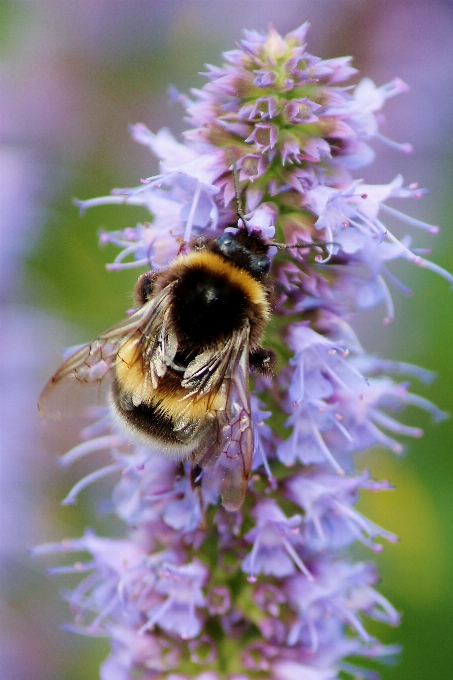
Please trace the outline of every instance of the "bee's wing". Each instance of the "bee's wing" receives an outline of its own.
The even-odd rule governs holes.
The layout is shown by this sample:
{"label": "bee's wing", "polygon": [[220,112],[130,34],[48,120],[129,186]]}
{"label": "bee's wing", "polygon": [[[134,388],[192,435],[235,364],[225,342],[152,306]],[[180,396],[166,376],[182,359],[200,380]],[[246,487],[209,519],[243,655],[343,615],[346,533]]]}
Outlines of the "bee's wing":
{"label": "bee's wing", "polygon": [[[176,352],[174,339],[166,331],[164,340],[159,343],[159,335],[165,325],[164,320],[168,311],[172,285],[168,285],[156,296],[131,315],[106,331],[93,341],[81,347],[65,361],[46,384],[39,398],[38,407],[42,414],[58,416],[64,401],[60,395],[59,386],[76,383],[93,386],[99,389],[103,379],[111,370],[121,347],[137,333],[137,360],[145,354],[145,362],[155,351],[156,359],[152,366],[155,372],[162,374],[161,364],[165,359],[165,352]],[[160,346],[160,352],[153,349],[156,344]]]}
{"label": "bee's wing", "polygon": [[202,467],[206,467],[205,473],[216,485],[222,498],[222,503],[228,511],[238,510],[243,504],[249,480],[253,454],[254,444],[250,402],[249,375],[249,328],[248,323],[242,330],[235,332],[220,350],[215,352],[209,351],[200,354],[188,367],[184,376],[185,385],[194,389],[192,398],[198,399],[205,394],[209,394],[208,411],[213,419],[213,427],[207,439],[195,454],[196,460]]}

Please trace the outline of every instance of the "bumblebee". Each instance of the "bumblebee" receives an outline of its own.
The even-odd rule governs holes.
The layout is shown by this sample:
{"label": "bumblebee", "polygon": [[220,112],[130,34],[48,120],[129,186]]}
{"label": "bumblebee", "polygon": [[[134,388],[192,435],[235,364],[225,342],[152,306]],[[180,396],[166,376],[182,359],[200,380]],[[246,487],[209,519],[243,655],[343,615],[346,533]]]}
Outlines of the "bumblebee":
{"label": "bumblebee", "polygon": [[231,511],[242,507],[249,480],[254,446],[249,384],[251,370],[270,375],[275,362],[274,353],[261,346],[264,329],[270,317],[272,301],[269,249],[270,245],[257,233],[248,231],[245,225],[233,233],[225,232],[216,239],[197,239],[186,254],[180,254],[166,269],[144,273],[139,278],[134,291],[136,312],[81,348],[60,367],[44,388],[40,400],[41,407],[56,386],[67,381],[93,383],[109,376],[109,402],[115,421],[128,434],[156,451],[164,453],[178,460],[188,460],[214,477],[225,508]]}

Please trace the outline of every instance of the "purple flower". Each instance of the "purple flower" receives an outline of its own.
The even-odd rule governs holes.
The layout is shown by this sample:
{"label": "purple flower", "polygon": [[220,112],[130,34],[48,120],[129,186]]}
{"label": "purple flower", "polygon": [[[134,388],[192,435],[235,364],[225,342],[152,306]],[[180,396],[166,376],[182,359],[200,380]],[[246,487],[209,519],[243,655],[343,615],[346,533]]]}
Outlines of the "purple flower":
{"label": "purple flower", "polygon": [[177,634],[184,640],[196,637],[201,631],[201,622],[196,612],[196,608],[205,607],[206,602],[202,592],[202,587],[206,581],[207,571],[206,567],[198,561],[180,566],[176,566],[165,562],[159,572],[159,575],[154,587],[156,592],[165,596],[165,601],[160,605],[153,607],[147,611],[148,620],[139,632],[145,632],[157,625],[164,630]]}
{"label": "purple flower", "polygon": [[378,537],[383,537],[392,542],[397,540],[393,534],[384,530],[363,516],[353,507],[358,497],[358,491],[362,488],[377,490],[390,488],[387,482],[372,482],[367,473],[360,476],[339,476],[326,471],[320,466],[309,473],[292,476],[287,482],[286,495],[304,511],[304,522],[302,542],[305,553],[310,554],[319,552],[330,547],[340,548],[358,540],[379,552],[383,548],[372,540]]}
{"label": "purple flower", "polygon": [[[244,680],[257,673],[275,680],[330,680],[342,673],[367,678],[377,677],[348,660],[392,655],[397,648],[383,646],[366,630],[369,617],[396,626],[399,614],[374,588],[378,577],[372,564],[348,561],[344,549],[358,541],[378,552],[381,539],[396,541],[396,537],[359,513],[355,506],[361,489],[379,491],[390,486],[355,470],[356,453],[377,445],[401,453],[400,437],[421,437],[422,429],[406,425],[394,416],[409,404],[428,411],[436,421],[444,414],[412,390],[405,378],[426,380],[429,376],[419,368],[367,355],[350,324],[355,313],[383,304],[385,324],[393,318],[392,286],[405,290],[390,269],[396,258],[436,271],[453,283],[453,276],[424,258],[408,237],[397,238],[384,222],[386,215],[434,235],[438,228],[412,219],[385,204],[389,198],[414,199],[423,193],[414,185],[405,187],[400,176],[384,185],[368,185],[351,174],[374,160],[373,139],[381,139],[405,152],[410,149],[380,136],[378,114],[387,99],[407,89],[400,79],[378,88],[366,77],[353,89],[347,82],[356,72],[349,57],[322,60],[306,52],[307,23],[282,38],[272,27],[264,34],[247,30],[237,49],[226,53],[223,67],[208,66],[206,85],[182,100],[191,126],[180,144],[166,129],[154,135],[141,124],[131,128],[134,139],[148,147],[161,161],[161,173],[134,189],[115,190],[110,196],[78,202],[82,209],[106,203],[140,205],[148,212],[149,221],[121,231],[101,233],[101,241],[114,243],[121,251],[110,268],[139,267],[162,270],[198,236],[215,237],[238,226],[236,197],[244,207],[246,227],[280,243],[302,246],[279,253],[273,247],[274,321],[269,327],[269,342],[278,352],[281,371],[272,379],[254,374],[251,406],[255,443],[251,477],[243,509],[231,513],[218,503],[228,466],[211,465],[202,470],[125,440],[106,413],[85,433],[86,441],[62,458],[66,464],[106,447],[112,451],[112,463],[79,481],[65,500],[72,503],[87,485],[106,475],[120,475],[113,492],[113,509],[125,525],[125,540],[102,538],[89,531],[82,538],[39,548],[38,552],[88,552],[88,560],[54,570],[84,573],[82,583],[67,596],[76,614],[75,630],[109,636],[112,652],[100,671],[103,680],[128,680],[132,677],[213,680]],[[109,345],[94,345],[78,377],[86,381],[104,376]],[[242,435],[241,405],[237,404],[236,438]],[[240,197],[236,196],[233,166],[237,169]]]}
{"label": "purple flower", "polygon": [[300,515],[295,515],[287,519],[275,501],[269,499],[262,501],[255,506],[254,518],[257,524],[255,528],[245,535],[245,540],[253,544],[253,548],[242,563],[242,570],[246,573],[250,574],[249,581],[256,581],[256,574],[261,573],[279,578],[292,574],[298,567],[308,578],[312,578],[309,572],[298,556],[293,544],[299,532],[302,519]]}

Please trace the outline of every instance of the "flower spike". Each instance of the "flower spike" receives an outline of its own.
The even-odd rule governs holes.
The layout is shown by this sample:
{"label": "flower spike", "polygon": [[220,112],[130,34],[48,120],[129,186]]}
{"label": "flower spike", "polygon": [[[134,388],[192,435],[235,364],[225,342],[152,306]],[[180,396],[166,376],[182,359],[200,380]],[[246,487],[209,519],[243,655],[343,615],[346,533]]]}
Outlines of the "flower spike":
{"label": "flower spike", "polygon": [[[394,317],[391,287],[411,293],[392,273],[393,261],[400,259],[430,269],[453,283],[453,276],[422,256],[408,238],[396,239],[385,222],[386,215],[434,235],[439,230],[386,205],[390,198],[413,199],[424,193],[415,185],[405,187],[400,176],[383,185],[367,185],[353,174],[374,160],[373,139],[407,153],[411,146],[387,141],[379,131],[379,113],[387,99],[408,89],[399,78],[379,87],[366,77],[353,87],[349,82],[356,73],[349,56],[324,60],[307,52],[308,22],[283,37],[271,26],[267,32],[247,31],[236,49],[225,53],[223,66],[207,66],[205,85],[188,96],[172,93],[184,105],[190,126],[179,143],[166,128],[154,135],[142,123],[131,127],[132,136],[160,159],[160,173],[133,189],[115,189],[110,196],[75,202],[80,211],[107,203],[142,206],[145,221],[121,231],[101,232],[100,241],[114,244],[120,251],[109,269],[146,267],[136,291],[137,308],[122,322],[75,352],[56,376],[99,382],[106,373],[133,375],[121,408],[131,414],[152,404],[157,422],[176,411],[169,439],[200,435],[196,414],[208,412],[216,425],[207,444],[169,457],[147,436],[130,441],[105,409],[83,434],[84,441],[61,458],[64,466],[108,448],[113,461],[87,474],[62,501],[71,504],[87,486],[115,473],[111,506],[124,527],[124,539],[103,538],[88,530],[81,538],[39,547],[37,554],[60,553],[70,561],[52,573],[80,573],[81,583],[66,595],[75,614],[75,632],[108,636],[112,652],[101,668],[101,679],[210,680],[334,680],[345,675],[376,680],[378,673],[359,667],[368,660],[396,654],[396,645],[382,646],[368,630],[369,618],[397,626],[400,615],[375,588],[379,578],[373,565],[344,555],[358,541],[375,553],[398,538],[359,513],[355,506],[362,489],[379,492],[392,486],[356,469],[357,454],[374,446],[400,454],[404,448],[400,439],[421,437],[422,429],[399,422],[400,412],[408,405],[427,411],[437,421],[446,415],[411,389],[404,376],[427,383],[433,375],[417,367],[368,355],[351,326],[352,317],[382,304],[386,324]],[[256,317],[260,304],[265,307],[270,351],[251,343],[252,316],[245,317],[239,304],[230,305],[222,322],[240,315],[236,343],[221,342],[214,353],[208,339],[202,352],[183,356],[169,291],[181,283],[181,262],[194,262],[208,242],[220,262],[219,252],[232,246],[233,235],[252,239],[264,251],[249,253],[238,240],[235,253],[255,267],[247,291]],[[235,352],[235,371],[225,371],[213,394],[207,388],[220,370],[216,355],[227,363]],[[224,261],[219,276],[230,270],[237,287],[243,286],[243,268]],[[167,391],[157,405],[152,401],[162,378],[169,375]],[[199,285],[196,276],[186,297],[180,286],[182,309]],[[226,442],[219,458],[209,456],[222,437]],[[260,285],[272,265],[268,287]],[[73,551],[89,555],[71,562]],[[193,322],[194,333],[210,333]],[[233,485],[242,471],[240,493]],[[148,354],[135,361],[144,346]],[[176,274],[167,274],[175,260]],[[137,366],[150,367],[142,376]],[[229,423],[218,415],[228,411]]]}

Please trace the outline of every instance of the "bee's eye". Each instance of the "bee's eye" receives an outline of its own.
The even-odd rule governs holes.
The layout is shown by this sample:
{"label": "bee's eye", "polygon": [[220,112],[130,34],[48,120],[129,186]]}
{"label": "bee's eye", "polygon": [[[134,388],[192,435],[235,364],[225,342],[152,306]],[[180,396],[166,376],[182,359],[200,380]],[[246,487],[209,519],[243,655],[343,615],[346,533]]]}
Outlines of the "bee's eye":
{"label": "bee's eye", "polygon": [[227,232],[221,235],[216,241],[217,246],[222,254],[229,259],[233,257],[237,252],[242,250],[235,239],[233,234]]}
{"label": "bee's eye", "polygon": [[220,249],[222,249],[222,247],[226,247],[230,245],[233,241],[233,235],[229,233],[225,233],[217,239],[217,243]]}
{"label": "bee's eye", "polygon": [[257,263],[257,267],[260,273],[264,274],[268,274],[270,270],[270,266],[271,266],[270,260],[268,257],[264,256],[265,257],[260,258]]}

